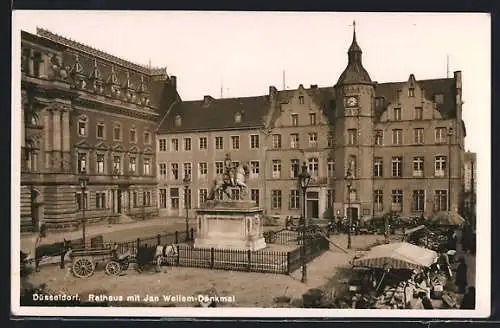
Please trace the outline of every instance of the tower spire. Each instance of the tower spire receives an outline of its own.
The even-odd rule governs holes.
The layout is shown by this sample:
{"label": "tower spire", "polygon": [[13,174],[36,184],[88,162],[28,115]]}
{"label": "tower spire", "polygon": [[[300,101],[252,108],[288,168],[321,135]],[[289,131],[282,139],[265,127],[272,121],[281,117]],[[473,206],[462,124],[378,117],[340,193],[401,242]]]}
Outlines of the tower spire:
{"label": "tower spire", "polygon": [[353,22],[353,41],[356,41],[356,23],[354,19]]}

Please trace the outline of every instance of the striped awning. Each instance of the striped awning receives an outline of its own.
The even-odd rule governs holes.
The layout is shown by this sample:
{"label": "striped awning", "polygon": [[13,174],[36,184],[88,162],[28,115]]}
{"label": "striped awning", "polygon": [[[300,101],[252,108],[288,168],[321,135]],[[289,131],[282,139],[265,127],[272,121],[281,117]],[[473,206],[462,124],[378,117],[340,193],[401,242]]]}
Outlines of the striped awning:
{"label": "striped awning", "polygon": [[420,269],[424,267],[428,267],[434,263],[438,259],[438,254],[434,251],[404,242],[393,243],[377,246],[371,249],[370,251],[360,258],[353,260],[353,265],[365,267],[387,269]]}

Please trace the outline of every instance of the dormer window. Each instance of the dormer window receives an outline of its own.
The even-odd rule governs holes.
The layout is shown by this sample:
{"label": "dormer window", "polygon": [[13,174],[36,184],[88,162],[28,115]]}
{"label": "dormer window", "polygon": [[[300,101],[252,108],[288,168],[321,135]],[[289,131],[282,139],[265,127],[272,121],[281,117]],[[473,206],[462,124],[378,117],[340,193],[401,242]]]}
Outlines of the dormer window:
{"label": "dormer window", "polygon": [[236,113],[234,117],[235,124],[236,123],[240,123],[241,121],[241,113]]}
{"label": "dormer window", "polygon": [[177,115],[175,118],[175,125],[176,127],[180,127],[182,123],[182,119],[180,115]]}
{"label": "dormer window", "polygon": [[299,104],[302,104],[300,105],[304,104],[304,96],[299,96]]}
{"label": "dormer window", "polygon": [[437,104],[443,104],[444,102],[444,95],[442,94],[435,94],[434,97],[434,102]]}
{"label": "dormer window", "polygon": [[408,96],[411,97],[415,97],[415,89],[412,87],[408,89]]}

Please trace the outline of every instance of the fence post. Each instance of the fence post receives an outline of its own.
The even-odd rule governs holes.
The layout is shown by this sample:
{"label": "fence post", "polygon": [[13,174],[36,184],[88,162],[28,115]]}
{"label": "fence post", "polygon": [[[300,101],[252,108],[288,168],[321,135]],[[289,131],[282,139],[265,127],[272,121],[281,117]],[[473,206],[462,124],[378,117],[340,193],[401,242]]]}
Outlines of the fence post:
{"label": "fence post", "polygon": [[157,236],[157,245],[160,245],[161,243],[161,236],[159,233]]}
{"label": "fence post", "polygon": [[210,249],[211,255],[211,267],[213,270],[214,266],[214,257],[215,249],[213,247]]}
{"label": "fence post", "polygon": [[176,229],[175,234],[175,244],[178,244],[178,232]]}
{"label": "fence post", "polygon": [[190,231],[190,241],[194,241],[194,228],[191,228]]}
{"label": "fence post", "polygon": [[249,248],[247,251],[247,271],[250,271],[251,267],[251,251]]}
{"label": "fence post", "polygon": [[291,272],[291,253],[289,250],[286,254],[286,273],[288,276]]}
{"label": "fence post", "polygon": [[140,238],[137,238],[136,242],[137,244],[136,243],[137,250],[137,252],[140,246]]}

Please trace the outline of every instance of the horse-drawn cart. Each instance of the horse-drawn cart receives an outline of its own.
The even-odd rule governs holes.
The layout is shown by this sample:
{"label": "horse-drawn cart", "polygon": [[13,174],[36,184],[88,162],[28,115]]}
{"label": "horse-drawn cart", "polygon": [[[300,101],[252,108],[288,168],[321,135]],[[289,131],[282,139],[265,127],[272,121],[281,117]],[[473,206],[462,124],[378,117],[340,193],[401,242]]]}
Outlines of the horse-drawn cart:
{"label": "horse-drawn cart", "polygon": [[105,272],[109,275],[117,275],[128,269],[130,260],[130,254],[128,253],[118,256],[115,247],[101,247],[99,248],[86,248],[73,250],[71,255],[73,259],[72,271],[75,276],[81,278],[85,278],[91,276],[95,271],[97,265],[101,263],[105,262]]}

